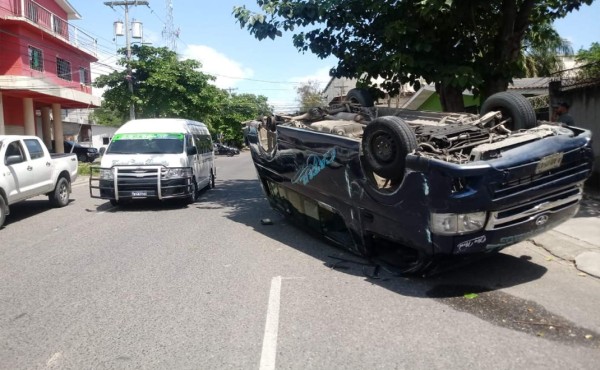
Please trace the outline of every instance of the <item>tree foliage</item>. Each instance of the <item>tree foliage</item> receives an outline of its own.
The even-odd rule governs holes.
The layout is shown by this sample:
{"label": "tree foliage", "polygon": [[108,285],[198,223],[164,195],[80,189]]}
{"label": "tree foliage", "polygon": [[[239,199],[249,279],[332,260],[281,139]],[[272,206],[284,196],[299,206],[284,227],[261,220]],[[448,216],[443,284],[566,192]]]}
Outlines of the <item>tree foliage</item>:
{"label": "tree foliage", "polygon": [[219,135],[224,143],[233,144],[237,146],[241,146],[243,142],[242,126],[242,122],[271,114],[273,109],[272,107],[268,105],[267,98],[263,96],[258,96],[251,94],[233,94],[227,99],[223,101],[221,108],[220,119],[213,126],[215,130]]}
{"label": "tree foliage", "polygon": [[591,78],[596,79],[600,78],[600,43],[594,42],[589,49],[583,49],[579,50],[576,56],[576,61],[582,65],[581,69],[580,78],[590,79]]}
{"label": "tree foliage", "polygon": [[524,52],[522,56],[522,64],[523,74],[515,77],[542,77],[549,76],[565,68],[563,61],[562,56],[569,56],[573,55],[573,50],[570,42],[559,35],[549,22],[539,25],[525,36],[523,43],[524,45]]}
{"label": "tree foliage", "polygon": [[306,83],[302,84],[296,88],[297,100],[300,104],[300,110],[305,111],[312,107],[321,106],[325,103],[321,91],[319,82],[311,80]]}
{"label": "tree foliage", "polygon": [[[136,118],[156,118],[160,117],[185,118],[205,122],[213,134],[221,132],[229,142],[242,143],[241,121],[253,119],[272,109],[268,106],[266,97],[247,94],[230,96],[225,90],[216,87],[213,83],[216,77],[200,72],[200,62],[193,60],[179,60],[176,53],[164,47],[160,48],[143,45],[133,45],[132,50],[132,57],[129,62],[132,72],[130,77],[126,71],[115,71],[108,75],[99,76],[94,83],[95,87],[105,88],[102,107],[96,110],[94,117],[98,122],[118,126],[128,120],[130,103],[134,102]],[[125,56],[125,50],[121,50],[122,57],[118,63],[126,67],[128,62]],[[129,78],[132,79],[134,91],[132,95],[128,86]]]}
{"label": "tree foliage", "polygon": [[293,44],[302,52],[311,52],[322,58],[335,55],[339,62],[331,71],[334,77],[359,78],[367,83],[381,76],[385,81],[377,87],[396,95],[403,83],[417,83],[419,77],[436,84],[445,110],[463,110],[462,93],[465,89],[472,89],[484,97],[506,89],[512,77],[522,73],[522,42],[526,34],[536,31],[539,25],[561,17],[584,4],[591,4],[593,0],[400,0],[392,2],[384,0],[339,0],[317,1],[291,0],[256,0],[261,10],[255,13],[244,6],[234,8],[233,13],[238,22],[259,40],[281,36],[283,32],[293,32]]}

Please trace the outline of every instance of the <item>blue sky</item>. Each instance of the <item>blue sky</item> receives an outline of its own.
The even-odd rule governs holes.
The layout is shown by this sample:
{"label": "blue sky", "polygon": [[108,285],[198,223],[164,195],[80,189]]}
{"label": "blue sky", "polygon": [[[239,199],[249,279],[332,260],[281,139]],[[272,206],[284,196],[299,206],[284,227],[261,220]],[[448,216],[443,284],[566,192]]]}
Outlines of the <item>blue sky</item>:
{"label": "blue sky", "polygon": [[[293,47],[290,34],[286,34],[281,38],[259,41],[238,26],[232,14],[233,6],[245,5],[250,9],[259,9],[254,0],[173,0],[173,24],[179,31],[177,51],[182,57],[198,59],[203,65],[203,71],[215,75],[219,87],[232,89],[234,93],[253,93],[267,96],[271,105],[275,106],[277,110],[293,110],[297,105],[295,87],[310,80],[319,82],[323,88],[329,80],[328,71],[336,62],[331,58],[323,60],[309,53],[301,54]],[[98,39],[99,58],[101,63],[92,67],[93,74],[109,73],[116,59],[116,50],[125,45],[125,37],[113,37],[113,22],[124,19],[124,11],[122,7],[112,9],[104,4],[105,0],[70,0],[71,5],[78,11],[82,18],[71,23]],[[555,26],[561,36],[571,41],[574,49],[589,48],[592,42],[600,42],[600,1],[596,1],[592,6],[583,6],[580,11],[569,14],[566,18],[556,22]],[[143,23],[144,41],[156,46],[166,45],[161,35],[167,18],[166,0],[149,0],[149,6],[130,7],[129,18]]]}

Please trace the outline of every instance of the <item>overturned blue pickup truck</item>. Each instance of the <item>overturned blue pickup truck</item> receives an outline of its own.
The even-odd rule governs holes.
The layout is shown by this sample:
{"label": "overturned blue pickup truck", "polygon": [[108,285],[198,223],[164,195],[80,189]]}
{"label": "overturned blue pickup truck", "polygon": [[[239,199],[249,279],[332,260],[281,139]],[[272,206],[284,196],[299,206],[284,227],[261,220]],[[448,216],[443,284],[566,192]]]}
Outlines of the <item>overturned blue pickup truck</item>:
{"label": "overturned blue pickup truck", "polygon": [[368,258],[384,257],[402,274],[423,274],[494,252],[548,230],[572,217],[578,210],[584,182],[591,174],[593,157],[590,131],[537,120],[533,108],[523,96],[509,92],[496,94],[487,99],[481,107],[481,114],[424,112],[366,106],[364,91],[353,90],[348,93],[348,101],[338,105],[315,109],[296,117],[275,116],[277,127],[275,148],[267,149],[265,130],[259,125],[251,127],[248,135],[253,161],[266,196],[273,207],[337,245]]}

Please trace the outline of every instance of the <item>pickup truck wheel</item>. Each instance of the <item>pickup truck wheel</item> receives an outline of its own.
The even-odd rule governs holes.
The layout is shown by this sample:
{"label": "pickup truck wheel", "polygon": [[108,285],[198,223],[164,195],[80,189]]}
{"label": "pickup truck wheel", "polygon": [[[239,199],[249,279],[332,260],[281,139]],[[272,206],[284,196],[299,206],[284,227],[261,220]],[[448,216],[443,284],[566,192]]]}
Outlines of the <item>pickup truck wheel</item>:
{"label": "pickup truck wheel", "polygon": [[363,166],[367,171],[370,170],[379,176],[400,183],[404,175],[406,156],[417,148],[417,140],[415,134],[407,123],[398,117],[392,116],[384,116],[376,119],[367,125],[364,130],[362,142],[363,156]]}
{"label": "pickup truck wheel", "polygon": [[66,206],[69,202],[70,184],[68,180],[64,177],[60,177],[58,181],[53,192],[49,196],[49,200],[52,205],[56,207],[62,207]]}
{"label": "pickup truck wheel", "polygon": [[374,103],[373,99],[370,93],[365,89],[356,89],[356,88],[348,91],[346,98],[350,102],[355,104],[359,104],[364,107],[373,107]]}
{"label": "pickup truck wheel", "polygon": [[3,196],[1,194],[0,196],[0,228],[3,225],[6,218],[7,212],[7,206]]}
{"label": "pickup truck wheel", "polygon": [[534,109],[531,104],[522,94],[506,91],[491,95],[481,106],[481,116],[491,111],[500,111],[502,114],[502,120],[509,119],[511,120],[504,126],[510,130],[517,130],[533,128],[537,125],[537,121]]}

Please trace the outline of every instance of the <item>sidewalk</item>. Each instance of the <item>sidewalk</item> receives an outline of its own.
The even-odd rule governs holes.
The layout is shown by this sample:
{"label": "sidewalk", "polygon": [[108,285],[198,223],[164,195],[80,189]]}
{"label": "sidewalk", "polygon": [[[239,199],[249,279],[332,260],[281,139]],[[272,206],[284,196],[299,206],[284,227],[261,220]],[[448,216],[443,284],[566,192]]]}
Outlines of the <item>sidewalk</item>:
{"label": "sidewalk", "polygon": [[532,239],[535,244],[542,247],[556,257],[573,262],[578,270],[599,278],[600,278],[600,192],[588,189],[586,189],[579,211],[575,217],[553,229]]}

